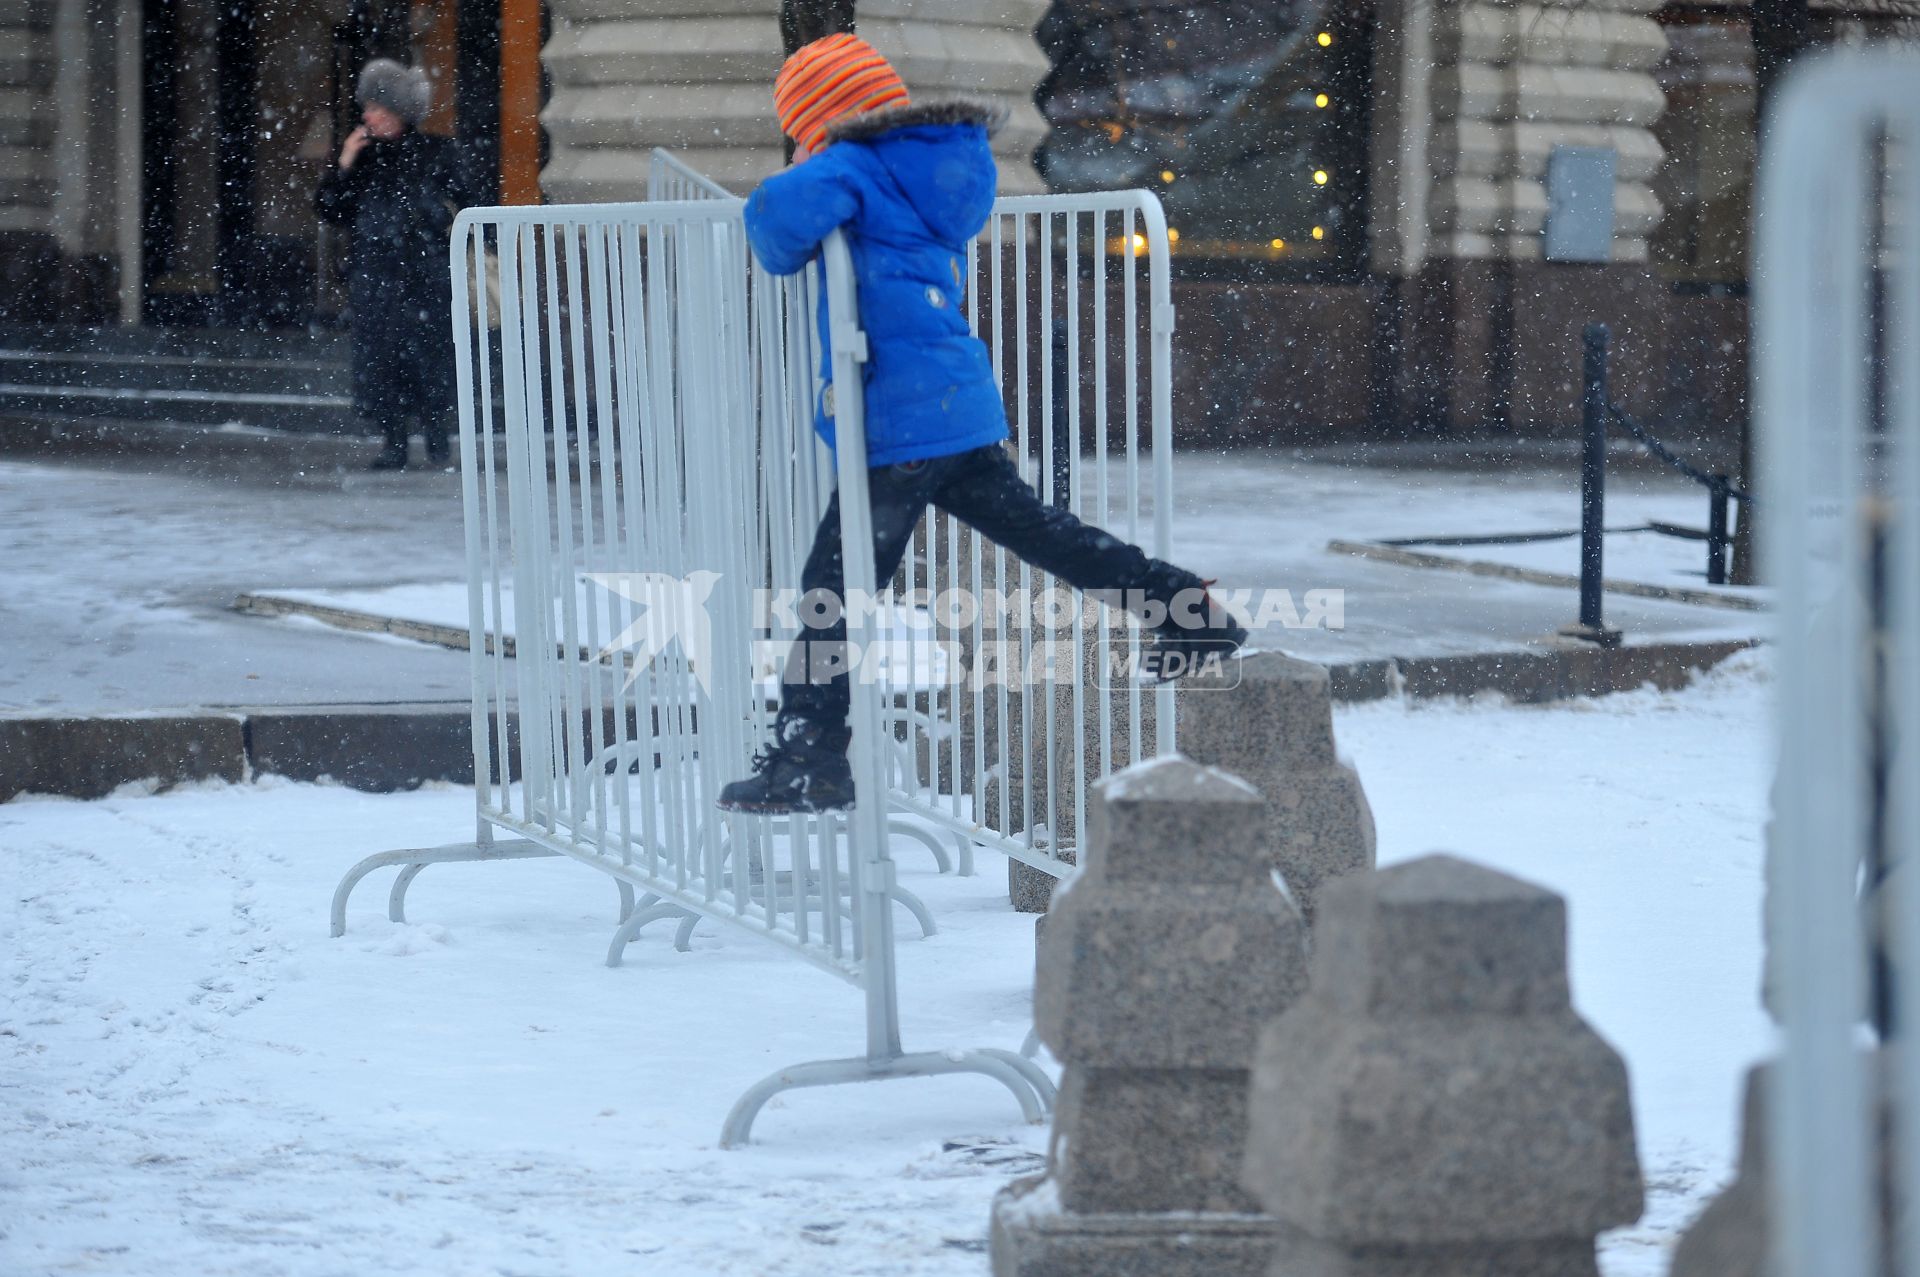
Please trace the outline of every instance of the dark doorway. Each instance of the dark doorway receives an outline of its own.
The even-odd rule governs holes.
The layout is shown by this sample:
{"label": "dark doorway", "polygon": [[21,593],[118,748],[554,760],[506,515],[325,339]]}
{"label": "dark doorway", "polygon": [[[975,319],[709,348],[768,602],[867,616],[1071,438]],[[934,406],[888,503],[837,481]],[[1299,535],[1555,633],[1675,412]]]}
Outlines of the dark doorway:
{"label": "dark doorway", "polygon": [[424,127],[461,138],[480,181],[492,179],[497,168],[500,98],[498,0],[144,0],[143,182],[144,316],[148,323],[180,326],[283,327],[333,322],[342,303],[337,276],[342,237],[321,227],[310,209],[313,189],[358,116],[353,91],[359,68],[372,57],[385,56],[424,67],[436,83],[437,110]]}

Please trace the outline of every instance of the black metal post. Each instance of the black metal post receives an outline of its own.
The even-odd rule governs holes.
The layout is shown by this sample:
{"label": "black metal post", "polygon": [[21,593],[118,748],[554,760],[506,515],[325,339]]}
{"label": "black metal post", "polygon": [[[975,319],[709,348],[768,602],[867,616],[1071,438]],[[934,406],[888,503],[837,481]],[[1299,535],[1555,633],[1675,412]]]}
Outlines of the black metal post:
{"label": "black metal post", "polygon": [[1726,585],[1726,551],[1728,540],[1728,521],[1730,497],[1730,481],[1726,475],[1713,475],[1709,486],[1708,549],[1707,584]]}
{"label": "black metal post", "polygon": [[1608,393],[1607,388],[1609,330],[1605,324],[1588,324],[1583,333],[1581,504],[1581,560],[1579,621],[1561,633],[1609,647],[1619,644],[1620,631],[1606,629],[1603,619],[1603,552]]}

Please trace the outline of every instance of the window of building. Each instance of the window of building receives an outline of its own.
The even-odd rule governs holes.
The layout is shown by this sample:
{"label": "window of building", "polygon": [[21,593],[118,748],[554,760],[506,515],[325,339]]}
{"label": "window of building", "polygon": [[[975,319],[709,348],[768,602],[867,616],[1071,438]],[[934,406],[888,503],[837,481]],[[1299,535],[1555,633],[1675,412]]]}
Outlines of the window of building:
{"label": "window of building", "polygon": [[1745,285],[1755,159],[1755,85],[1752,40],[1745,14],[1686,7],[1661,12],[1671,47],[1657,74],[1668,105],[1654,132],[1667,155],[1653,185],[1665,213],[1650,242],[1654,261],[1663,276],[1678,284],[1710,287]]}
{"label": "window of building", "polygon": [[1156,191],[1166,208],[1177,266],[1186,274],[1358,272],[1365,256],[1370,15],[1361,9],[1291,0],[1276,4],[1233,0],[1134,0],[1124,6],[1092,0],[1058,0],[1043,20],[1037,34],[1053,65],[1038,96],[1052,130],[1037,160],[1051,188],[1064,191],[1142,187]]}

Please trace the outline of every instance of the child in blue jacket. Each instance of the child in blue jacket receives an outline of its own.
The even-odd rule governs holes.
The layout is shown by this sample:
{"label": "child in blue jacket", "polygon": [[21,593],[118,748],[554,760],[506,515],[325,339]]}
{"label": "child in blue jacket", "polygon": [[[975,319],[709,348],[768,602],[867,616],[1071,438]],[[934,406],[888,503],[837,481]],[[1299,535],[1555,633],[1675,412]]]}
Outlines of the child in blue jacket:
{"label": "child in blue jacket", "polygon": [[[998,112],[969,102],[914,107],[896,73],[865,41],[843,33],[807,44],[785,63],[776,82],[775,101],[783,129],[796,145],[796,165],[762,183],[746,204],[746,231],[761,264],[778,276],[802,271],[836,227],[847,231],[868,347],[864,395],[877,586],[893,577],[924,509],[931,503],[1038,568],[1080,589],[1113,591],[1166,608],[1157,647],[1190,655],[1236,651],[1247,633],[1205,594],[1207,582],[1048,505],[1021,478],[1003,443],[1008,436],[1004,407],[985,345],[969,333],[963,310],[967,246],[985,227],[995,196],[998,177],[987,139]],[[725,809],[765,813],[848,808],[855,797],[848,763],[850,691],[846,673],[810,679],[809,644],[845,644],[844,619],[806,633],[787,665],[774,743],[755,757],[754,776],[726,785],[718,802]],[[802,575],[802,589],[845,596],[837,493],[822,519]],[[826,383],[815,427],[833,443],[833,386]]]}

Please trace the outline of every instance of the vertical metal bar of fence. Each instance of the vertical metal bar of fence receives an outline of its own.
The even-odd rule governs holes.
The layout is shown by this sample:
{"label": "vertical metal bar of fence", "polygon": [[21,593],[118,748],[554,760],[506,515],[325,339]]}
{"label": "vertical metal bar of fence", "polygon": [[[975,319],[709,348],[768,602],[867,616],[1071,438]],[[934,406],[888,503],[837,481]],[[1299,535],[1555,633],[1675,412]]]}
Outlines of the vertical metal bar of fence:
{"label": "vertical metal bar of fence", "polygon": [[[649,506],[658,500],[654,490],[660,484],[645,444],[652,415],[647,389],[651,386],[651,336],[647,321],[645,234],[649,228],[630,223],[620,228],[621,262],[621,302],[614,312],[618,348],[624,356],[621,367],[620,450],[625,478],[621,486],[623,543],[619,564],[621,571],[638,574],[648,566],[643,553],[650,524]],[[632,683],[637,710],[635,767],[640,783],[640,836],[645,852],[645,874],[650,880],[659,878],[665,834],[662,827],[662,801],[656,759],[664,756],[664,727],[655,688],[653,662],[629,656],[633,663],[626,679]],[[619,607],[623,633],[637,618],[636,602],[623,596]]]}
{"label": "vertical metal bar of fence", "polygon": [[[850,756],[857,797],[849,828],[856,855],[855,895],[865,905],[862,927],[870,1057],[895,1056],[901,1051],[894,969],[891,902],[894,868],[888,851],[885,815],[885,708],[877,682],[856,667],[851,682],[853,732]],[[877,582],[871,513],[868,502],[864,399],[861,389],[868,352],[854,302],[851,261],[843,233],[837,231],[828,238],[823,258],[828,290],[830,350],[836,391],[835,444],[843,561],[847,586],[847,641],[851,652],[870,652],[878,629],[872,609],[852,604],[856,591],[870,592]]]}
{"label": "vertical metal bar of fence", "polygon": [[[1889,539],[1889,614],[1894,638],[1885,654],[1889,678],[1888,712],[1899,739],[1888,762],[1886,846],[1895,861],[1886,891],[1890,897],[1883,915],[1895,921],[1891,956],[1896,972],[1894,1032],[1907,1046],[1895,1056],[1899,1156],[1896,1167],[1911,1202],[1912,1186],[1920,1182],[1920,1053],[1913,1049],[1914,1026],[1920,1025],[1920,864],[1912,863],[1920,845],[1920,750],[1912,741],[1920,726],[1920,86],[1920,60],[1906,62],[1906,96],[1893,113],[1889,136],[1890,205],[1903,214],[1889,218],[1895,238],[1888,282],[1889,430],[1894,438],[1891,483],[1897,495],[1896,524]],[[1920,1218],[1909,1208],[1894,1242],[1903,1273],[1920,1273]]]}
{"label": "vertical metal bar of fence", "polygon": [[[535,764],[548,753],[547,704],[543,696],[542,627],[540,621],[540,583],[535,555],[511,550],[517,538],[511,522],[531,505],[534,482],[529,456],[539,435],[538,378],[529,365],[536,342],[527,336],[539,332],[535,246],[537,229],[529,224],[516,224],[510,241],[503,237],[503,342],[508,421],[508,473],[509,543],[513,564],[513,612],[516,647],[516,695],[519,708],[520,817],[531,825],[545,802],[545,768]],[[542,465],[538,481],[544,489],[545,473]]]}
{"label": "vertical metal bar of fence", "polygon": [[[1170,240],[1163,208],[1157,198],[1147,197],[1139,202],[1149,262],[1149,305],[1152,472],[1154,483],[1154,518],[1153,553],[1161,559],[1171,556],[1173,497],[1171,463],[1172,445],[1172,343],[1177,318],[1171,295]],[[1166,682],[1156,688],[1156,752],[1165,755],[1177,749],[1175,688]]]}
{"label": "vertical metal bar of fence", "polygon": [[[1084,452],[1080,427],[1080,279],[1079,230],[1081,215],[1077,210],[1068,212],[1064,218],[1067,228],[1065,250],[1066,319],[1065,368],[1062,374],[1066,390],[1067,510],[1084,517],[1081,456]],[[1086,599],[1076,599],[1071,622],[1072,639],[1070,678],[1073,712],[1066,726],[1071,736],[1073,809],[1078,826],[1084,827],[1087,810],[1087,761],[1086,756],[1087,686],[1088,670],[1084,660],[1086,649]],[[1062,833],[1056,826],[1055,843],[1059,842]]]}
{"label": "vertical metal bar of fence", "polygon": [[[1108,209],[1095,209],[1092,215],[1091,238],[1093,292],[1093,312],[1094,424],[1093,428],[1094,484],[1093,512],[1102,527],[1111,523],[1112,515],[1108,451],[1109,445],[1108,362],[1111,352],[1108,340],[1108,249],[1106,244]],[[1112,642],[1113,627],[1124,619],[1120,614],[1103,615],[1097,631],[1094,664],[1103,684],[1109,684],[1115,675]],[[1111,712],[1097,715],[1099,774],[1103,776],[1115,769]],[[1079,810],[1088,811],[1083,798]]]}
{"label": "vertical metal bar of fence", "polygon": [[1775,1271],[1782,1277],[1864,1277],[1880,1271],[1872,1144],[1873,1100],[1856,1037],[1867,985],[1857,889],[1871,802],[1865,732],[1872,708],[1862,645],[1867,626],[1861,499],[1865,496],[1865,253],[1868,177],[1864,141],[1877,101],[1900,100],[1887,78],[1866,76],[1861,65],[1829,60],[1787,82],[1766,122],[1757,225],[1755,389],[1766,486],[1765,560],[1780,592],[1779,782],[1774,811],[1775,865],[1770,890],[1770,980],[1785,1032],[1770,1108]]}
{"label": "vertical metal bar of fence", "polygon": [[[464,389],[474,386],[476,327],[483,348],[487,329],[485,244],[477,228],[470,226],[453,236],[452,301],[450,318],[454,326],[456,385]],[[486,643],[485,578],[473,571],[468,580],[470,727],[475,763],[476,841],[491,842],[492,826],[483,816],[492,789],[489,774],[492,756],[488,728],[491,697],[487,682],[489,656]],[[466,559],[471,565],[485,562],[485,522],[480,493],[481,459],[475,394],[461,393],[457,404]],[[491,483],[491,468],[484,472]]]}
{"label": "vertical metal bar of fence", "polygon": [[[1137,307],[1138,299],[1137,269],[1138,255],[1134,250],[1136,210],[1130,206],[1125,209],[1121,224],[1121,258],[1123,269],[1124,397],[1128,445],[1126,473],[1128,500],[1127,539],[1137,544],[1142,536],[1140,502],[1140,470],[1137,443],[1138,433],[1139,375]],[[1143,737],[1142,693],[1136,685],[1129,688],[1129,756],[1137,760],[1142,757]],[[1140,649],[1136,641],[1129,654],[1137,656]]]}

